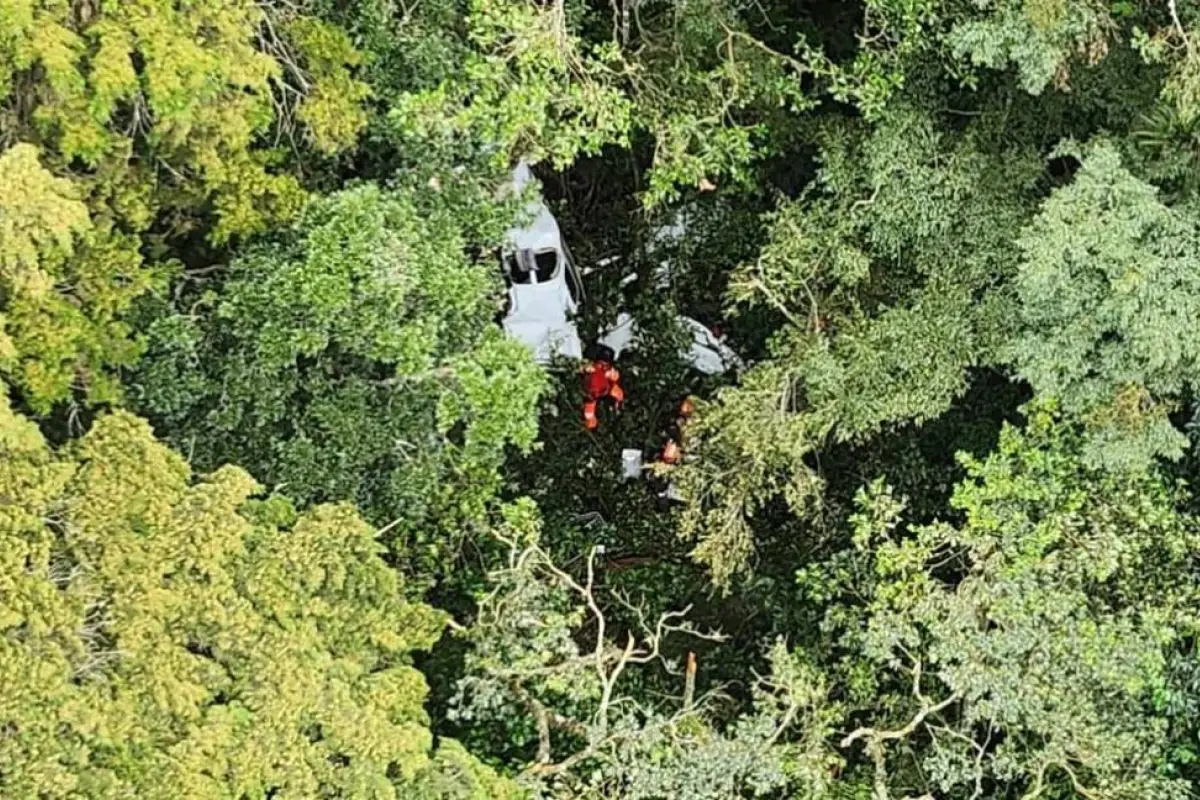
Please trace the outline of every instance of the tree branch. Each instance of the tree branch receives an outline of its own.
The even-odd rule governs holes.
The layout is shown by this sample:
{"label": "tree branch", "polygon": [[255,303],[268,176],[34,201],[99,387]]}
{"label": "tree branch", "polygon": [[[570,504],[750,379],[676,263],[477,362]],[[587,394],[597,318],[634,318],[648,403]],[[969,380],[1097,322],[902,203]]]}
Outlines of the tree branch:
{"label": "tree branch", "polygon": [[1168,7],[1174,24],[1179,34],[1182,39],[1189,58],[1192,56],[1192,50],[1190,40],[1185,31],[1178,15],[1176,0],[1168,0]]}
{"label": "tree branch", "polygon": [[924,721],[930,715],[940,712],[961,699],[962,693],[957,691],[935,705],[923,707],[903,728],[892,730],[881,731],[870,727],[860,727],[842,739],[840,746],[844,749],[860,738],[867,737],[874,741],[882,741],[902,739],[912,734]]}

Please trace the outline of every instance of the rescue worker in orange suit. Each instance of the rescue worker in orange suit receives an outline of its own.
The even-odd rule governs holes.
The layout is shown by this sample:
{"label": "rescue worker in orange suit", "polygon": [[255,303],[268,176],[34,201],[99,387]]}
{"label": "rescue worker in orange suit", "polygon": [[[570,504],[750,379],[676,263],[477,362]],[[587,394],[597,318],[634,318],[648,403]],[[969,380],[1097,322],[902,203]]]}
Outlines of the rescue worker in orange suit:
{"label": "rescue worker in orange suit", "polygon": [[681,443],[683,428],[687,421],[692,415],[695,409],[694,405],[688,397],[681,402],[677,411],[677,415],[672,425],[668,431],[669,438],[660,456],[660,460],[667,464],[677,464],[682,457],[682,447]]}
{"label": "rescue worker in orange suit", "polygon": [[[683,446],[684,428],[696,409],[691,399],[685,398],[680,403],[676,410],[674,418],[666,431],[668,438],[658,457],[658,463],[673,466],[683,461],[684,453]],[[677,502],[680,498],[668,476],[651,472],[648,478],[648,484],[662,508],[668,508],[672,502]]]}
{"label": "rescue worker in orange suit", "polygon": [[595,430],[599,424],[597,413],[599,403],[606,398],[612,401],[615,408],[619,410],[624,402],[624,391],[620,384],[620,373],[607,358],[598,358],[583,364],[583,384],[585,399],[583,406],[583,418],[585,426],[589,431]]}

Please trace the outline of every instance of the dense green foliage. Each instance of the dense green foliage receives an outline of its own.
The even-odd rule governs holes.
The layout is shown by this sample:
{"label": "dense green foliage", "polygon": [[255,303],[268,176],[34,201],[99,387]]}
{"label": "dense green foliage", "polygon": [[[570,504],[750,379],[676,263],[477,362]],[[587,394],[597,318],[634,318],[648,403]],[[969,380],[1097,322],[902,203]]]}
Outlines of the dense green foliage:
{"label": "dense green foliage", "polygon": [[231,265],[220,289],[180,296],[175,311],[156,318],[148,328],[148,351],[132,382],[140,404],[203,469],[233,460],[301,502],[352,499],[376,522],[433,547],[432,529],[453,532],[461,525],[482,519],[496,490],[506,445],[529,448],[536,436],[536,403],[544,381],[526,352],[491,323],[496,275],[492,263],[473,263],[464,256],[465,235],[438,196],[417,204],[410,194],[367,185],[314,201],[290,231],[246,249]]}
{"label": "dense green foliage", "polygon": [[[289,218],[304,198],[300,176],[271,168],[285,157],[281,137],[320,153],[333,153],[351,146],[367,118],[361,104],[371,90],[347,72],[360,59],[345,33],[313,17],[245,0],[176,4],[154,0],[91,3],[56,0],[13,0],[0,7],[0,144],[7,150],[0,193],[18,216],[0,234],[7,327],[18,353],[5,369],[40,411],[78,392],[92,401],[112,401],[116,390],[109,369],[131,364],[137,356],[136,336],[117,318],[170,267],[170,261],[143,258],[159,241],[203,233],[214,243],[262,230]],[[57,181],[38,167],[39,154]]]}
{"label": "dense green foliage", "polygon": [[58,452],[51,451],[33,424],[13,413],[6,398],[0,400],[0,491],[4,492],[0,657],[7,681],[0,713],[4,734],[0,788],[7,797],[107,797],[338,796],[346,797],[497,796],[508,789],[485,769],[454,770],[460,753],[453,741],[435,749],[422,703],[426,682],[411,664],[410,651],[431,646],[445,618],[427,606],[407,603],[370,527],[347,505],[318,506],[300,515],[282,496],[251,500],[261,489],[245,471],[228,466],[194,484],[184,459],[154,440],[146,423],[122,411],[98,420],[86,436]]}
{"label": "dense green foliage", "polygon": [[1019,242],[1024,257],[1017,283],[1023,332],[1012,345],[1016,367],[1038,392],[1061,400],[1064,409],[1096,426],[1095,455],[1118,466],[1131,462],[1139,467],[1158,454],[1178,459],[1186,439],[1173,427],[1167,417],[1188,385],[1198,354],[1193,322],[1200,308],[1195,220],[1161,203],[1154,188],[1140,181],[1121,167],[1117,153],[1103,143],[1085,157],[1073,182],[1052,194]]}
{"label": "dense green foliage", "polygon": [[[21,797],[770,798],[849,800],[1185,799],[1200,791],[1200,503],[1196,499],[1200,289],[1200,5],[1190,0],[857,0],[850,2],[392,0],[0,0],[0,620],[0,795]],[[506,309],[497,253],[521,209],[497,190],[519,159],[532,164],[585,281],[576,326],[588,342],[628,310],[641,326],[636,347],[619,356],[627,402],[586,431],[576,363],[539,364],[496,323]],[[722,328],[746,364],[712,377],[689,370],[679,314]],[[681,437],[683,460],[623,476],[619,454],[634,447],[652,462],[671,434]],[[691,396],[697,413],[669,434],[680,400]]]}
{"label": "dense green foliage", "polygon": [[[1079,434],[1039,407],[1023,432],[1005,427],[995,453],[983,461],[964,459],[967,476],[950,502],[965,518],[961,525],[905,526],[900,519],[904,505],[877,483],[862,492],[859,512],[851,518],[855,548],[801,574],[802,583],[817,597],[827,598],[827,627],[840,651],[857,645],[862,655],[844,664],[845,695],[861,708],[867,722],[842,741],[858,740],[880,768],[873,780],[891,785],[914,781],[911,765],[894,756],[899,742],[922,733],[930,738],[922,765],[926,779],[944,793],[1021,774],[1035,793],[1049,781],[1068,779],[1109,797],[1187,797],[1187,786],[1161,773],[1167,721],[1152,709],[1167,696],[1166,664],[1196,629],[1194,564],[1200,542],[1195,523],[1175,513],[1173,492],[1154,475],[1114,476],[1085,467]],[[964,576],[951,586],[945,576]]]}

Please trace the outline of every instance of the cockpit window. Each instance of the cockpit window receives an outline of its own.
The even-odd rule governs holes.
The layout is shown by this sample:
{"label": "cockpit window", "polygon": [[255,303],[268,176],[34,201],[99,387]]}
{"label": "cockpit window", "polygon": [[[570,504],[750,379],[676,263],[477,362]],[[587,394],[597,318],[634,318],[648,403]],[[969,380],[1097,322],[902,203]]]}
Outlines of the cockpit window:
{"label": "cockpit window", "polygon": [[534,254],[534,258],[536,267],[537,281],[540,283],[546,283],[553,279],[557,271],[558,263],[558,254],[556,250],[550,249],[538,251]]}
{"label": "cockpit window", "polygon": [[518,255],[519,254],[509,252],[503,254],[503,263],[505,276],[513,283],[522,284],[528,284],[533,282],[533,275],[531,271],[525,267]]}

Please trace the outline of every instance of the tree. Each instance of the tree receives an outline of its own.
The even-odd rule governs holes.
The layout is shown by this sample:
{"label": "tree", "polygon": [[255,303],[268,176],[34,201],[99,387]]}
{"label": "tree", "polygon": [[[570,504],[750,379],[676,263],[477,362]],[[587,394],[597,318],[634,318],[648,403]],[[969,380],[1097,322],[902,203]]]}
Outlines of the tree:
{"label": "tree", "polygon": [[1017,369],[1039,394],[1060,399],[1064,411],[1086,420],[1094,430],[1090,456],[1109,465],[1142,468],[1153,456],[1179,457],[1186,440],[1167,417],[1190,386],[1200,355],[1200,344],[1193,321],[1200,310],[1200,284],[1196,276],[1200,255],[1196,222],[1187,212],[1164,206],[1155,189],[1127,172],[1113,146],[1100,141],[1081,154],[1081,164],[1072,181],[1047,199],[1020,239],[1023,261],[1016,282],[1022,329],[1010,348]]}
{"label": "tree", "polygon": [[[0,795],[394,796],[424,800],[497,797],[879,800],[1183,800],[1200,784],[1196,454],[1184,445],[1197,435],[1196,256],[1200,145],[1200,6],[1180,0],[873,0],[795,3],[788,0],[458,0],[406,4],[387,0],[0,0],[0,370],[13,396],[0,410],[0,666],[16,677],[0,703]],[[590,432],[580,424],[578,374],[541,368],[496,325],[502,294],[495,253],[520,204],[495,199],[516,160],[532,162],[585,278],[578,330],[589,341],[625,310],[638,320],[638,346],[619,357],[627,403]],[[713,377],[690,373],[679,314],[722,328],[746,367]],[[626,476],[620,453],[636,447],[649,463],[670,436],[682,443],[683,461]],[[188,460],[164,450],[120,404],[127,403]],[[679,432],[671,423],[685,395],[697,408]]]}
{"label": "tree", "polygon": [[[0,54],[0,96],[13,112],[4,118],[4,144],[19,140],[39,143],[64,168],[77,159],[91,169],[78,177],[95,194],[96,211],[106,210],[122,221],[146,223],[159,204],[185,211],[210,198],[221,220],[212,233],[217,238],[261,229],[272,220],[285,219],[301,196],[295,177],[271,174],[267,167],[275,157],[258,139],[276,122],[285,127],[284,134],[305,137],[318,151],[333,152],[351,145],[366,119],[360,105],[370,91],[348,73],[359,58],[343,32],[291,9],[241,0],[213,0],[180,9],[159,0],[138,0],[73,10],[68,4],[23,0],[6,8],[5,36]],[[119,165],[135,154],[139,161],[122,169]]]}
{"label": "tree", "polygon": [[[10,379],[39,413],[77,394],[93,402],[112,402],[117,395],[113,372],[137,359],[137,335],[121,320],[132,300],[162,282],[164,248],[198,232],[218,244],[290,219],[303,202],[304,190],[296,175],[280,168],[283,140],[314,154],[333,154],[352,146],[367,117],[362,105],[370,89],[351,75],[359,57],[344,32],[285,5],[260,4],[247,0],[213,0],[181,6],[161,0],[85,3],[17,0],[0,7],[0,156],[5,160],[3,201],[8,207],[27,191],[71,199],[73,236],[57,235],[37,257],[55,285],[28,284],[15,275],[10,255],[0,260],[0,278],[7,284],[3,306],[19,366],[7,369]],[[19,248],[26,270],[33,254],[0,233],[0,252]],[[63,213],[38,201],[22,215]],[[79,217],[80,207],[91,217],[86,226]],[[37,224],[65,224],[62,217]]]}
{"label": "tree", "polygon": [[821,171],[817,182],[771,215],[769,238],[758,257],[740,266],[729,279],[731,313],[757,307],[774,313],[777,321],[767,356],[746,372],[740,386],[722,390],[711,405],[703,406],[690,434],[695,458],[676,471],[680,489],[690,502],[682,517],[681,535],[699,541],[696,553],[723,585],[746,565],[756,538],[749,520],[780,495],[796,515],[808,516],[821,504],[822,480],[812,458],[830,441],[863,442],[893,426],[930,421],[947,411],[967,390],[971,368],[997,361],[1011,331],[1012,303],[1003,287],[1017,268],[1011,241],[1030,212],[1041,164],[1028,148],[1006,141],[995,120],[983,119],[959,135],[942,132],[933,117],[913,107],[899,106],[873,127],[833,123],[822,129]]}
{"label": "tree", "polygon": [[[1196,631],[1194,561],[1200,541],[1194,518],[1178,513],[1176,489],[1154,474],[1114,474],[1087,467],[1086,441],[1078,426],[1061,421],[1051,405],[1033,406],[1025,431],[1006,427],[996,452],[982,460],[964,458],[968,477],[956,490],[952,505],[964,514],[964,523],[906,527],[900,519],[904,504],[879,482],[862,493],[855,521],[855,554],[843,553],[822,569],[805,570],[799,578],[827,603],[830,641],[851,652],[838,673],[850,700],[848,711],[862,722],[841,739],[842,748],[862,747],[873,764],[874,798],[884,798],[902,789],[975,797],[1017,791],[1033,797],[1063,791],[1085,797],[1185,797],[1188,787],[1163,772],[1168,753],[1167,716],[1160,711],[1169,692],[1166,665]],[[898,749],[915,748],[922,768],[918,775]]]}
{"label": "tree", "polygon": [[186,296],[149,325],[150,350],[132,383],[139,404],[172,442],[205,468],[237,460],[264,482],[282,487],[300,502],[355,499],[370,519],[406,541],[421,541],[414,556],[442,555],[435,545],[462,536],[465,526],[483,521],[498,486],[506,447],[530,448],[536,435],[536,407],[545,379],[529,354],[493,323],[499,276],[491,258],[470,259],[464,251],[476,226],[495,242],[508,216],[486,196],[471,204],[447,195],[456,192],[450,175],[443,190],[388,191],[369,184],[314,201],[291,230],[245,249],[231,265],[228,278],[217,288]]}
{"label": "tree", "polygon": [[823,49],[810,45],[804,48],[806,62],[837,99],[852,102],[871,118],[883,113],[908,84],[925,79],[933,70],[961,86],[976,88],[988,82],[995,71],[1007,71],[1020,91],[1037,96],[1051,90],[1070,91],[1079,75],[1096,66],[1123,44],[1121,34],[1132,18],[1160,26],[1152,9],[1130,2],[1109,4],[1086,0],[982,0],[968,4],[930,0],[915,3],[904,0],[868,0],[857,37],[859,45],[851,57],[841,61],[829,57]]}
{"label": "tree", "polygon": [[465,4],[468,46],[460,56],[462,65],[432,88],[405,93],[391,113],[399,129],[422,149],[483,141],[500,162],[518,155],[564,167],[580,154],[598,155],[608,145],[629,146],[640,132],[652,139],[653,157],[645,199],[651,205],[679,197],[683,186],[701,187],[725,177],[743,185],[750,183],[749,165],[774,149],[764,119],[786,120],[780,109],[798,111],[812,105],[799,79],[805,67],[787,54],[775,52],[748,33],[742,10],[722,0],[685,10],[674,4],[618,4],[601,13],[581,3],[540,5],[519,0],[475,0]]}
{"label": "tree", "polygon": [[73,386],[84,389],[97,401],[114,401],[119,390],[108,368],[132,363],[138,352],[121,317],[135,298],[159,281],[152,270],[141,269],[135,253],[121,252],[119,245],[132,243],[93,221],[76,185],[47,171],[40,162],[37,147],[22,142],[0,154],[0,286],[6,299],[0,319],[0,369],[23,387],[33,408],[44,413]]}
{"label": "tree", "polygon": [[1110,37],[1117,27],[1110,5],[1084,0],[1080,2],[1040,2],[1021,3],[999,0],[977,4],[978,11],[972,16],[955,22],[947,37],[947,46],[956,58],[993,69],[1012,67],[1017,71],[1021,88],[1036,95],[1049,87],[1066,88],[1070,81],[1072,62],[1078,61],[1094,63],[1107,56]]}
{"label": "tree", "polygon": [[426,683],[411,663],[411,653],[436,641],[446,617],[426,606],[404,601],[400,578],[381,559],[376,533],[347,505],[320,506],[299,514],[283,496],[256,499],[261,489],[243,470],[227,466],[196,482],[183,458],[154,440],[146,423],[122,411],[100,418],[84,437],[55,452],[3,396],[0,400],[0,489],[7,500],[0,513],[0,662],[9,678],[0,713],[1,788],[6,795],[54,797],[299,796],[460,798],[516,796],[514,788],[468,757],[453,741],[435,748],[422,705]]}
{"label": "tree", "polygon": [[[823,741],[838,713],[814,667],[779,641],[769,652],[770,673],[754,682],[752,711],[719,727],[721,699],[715,693],[695,696],[695,662],[689,665],[679,696],[652,703],[636,690],[638,674],[659,666],[678,675],[677,644],[669,640],[685,635],[720,642],[720,633],[698,631],[686,618],[687,608],[649,619],[632,600],[605,590],[593,548],[579,577],[555,565],[540,545],[540,521],[531,503],[510,506],[498,536],[510,547],[508,564],[490,574],[488,591],[481,595],[478,617],[465,635],[471,644],[465,677],[460,681],[454,714],[459,721],[502,723],[504,747],[510,760],[524,760],[523,780],[556,797],[614,797],[648,800],[683,796],[716,800],[789,788],[810,796],[827,788],[838,759]],[[614,604],[632,611],[639,624],[623,631],[601,607]],[[793,726],[805,729],[801,740],[787,741]],[[587,643],[581,644],[575,631],[586,629]]]}

